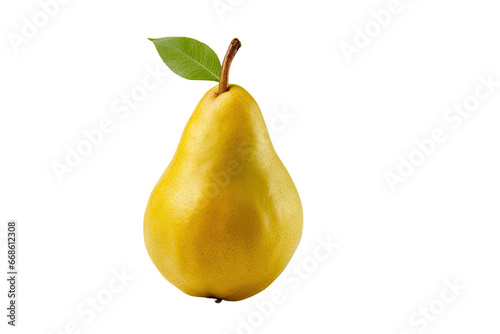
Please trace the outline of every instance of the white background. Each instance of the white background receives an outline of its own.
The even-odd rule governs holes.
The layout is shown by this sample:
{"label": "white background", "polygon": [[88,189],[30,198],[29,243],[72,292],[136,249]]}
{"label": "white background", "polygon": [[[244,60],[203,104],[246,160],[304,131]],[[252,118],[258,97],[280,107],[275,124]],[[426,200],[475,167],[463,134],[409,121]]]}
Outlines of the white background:
{"label": "white background", "polygon": [[[105,1],[67,1],[37,32],[16,49],[9,40],[42,10],[37,0],[3,1],[0,6],[1,38],[0,200],[3,241],[7,219],[18,219],[20,226],[19,326],[15,330],[5,324],[6,283],[1,279],[2,333],[63,333],[75,323],[79,330],[65,333],[423,333],[498,333],[500,305],[499,237],[500,161],[499,157],[500,86],[456,129],[442,119],[447,109],[473,95],[482,75],[500,81],[499,6],[492,0],[457,1],[401,0],[399,14],[348,61],[341,49],[342,42],[354,45],[357,28],[373,27],[371,12],[386,9],[390,1],[307,1],[221,0],[232,9],[219,16],[212,1],[119,0]],[[207,43],[222,58],[232,37],[238,37],[243,45],[232,65],[230,81],[247,89],[258,102],[268,124],[276,150],[295,181],[304,205],[304,236],[289,266],[309,271],[306,277],[287,271],[263,292],[245,301],[216,304],[212,300],[187,296],[163,279],[146,254],[142,232],[143,214],[150,192],[174,153],[182,130],[197,102],[216,83],[184,80],[166,69],[148,37],[187,36]],[[444,130],[448,140],[436,146],[432,154],[392,191],[383,174],[397,171],[400,156],[407,158],[417,149],[415,141],[429,138],[436,127]],[[82,162],[59,181],[51,165],[55,162],[64,163],[68,147],[74,148],[85,139],[82,131],[94,129],[107,117],[115,126]],[[163,82],[121,120],[111,105],[140,87],[145,76],[158,66],[164,69]],[[319,239],[336,241],[341,245],[320,262],[313,256]],[[96,296],[107,303],[93,319],[76,311]],[[113,283],[113,271],[123,271],[133,277],[119,293],[109,293],[108,283]],[[447,280],[463,286],[457,297],[446,289]],[[270,307],[271,295],[282,292],[281,302]],[[5,268],[6,252],[3,243],[0,263]],[[430,307],[430,319],[419,315]],[[258,305],[267,305],[267,311],[260,311]]]}

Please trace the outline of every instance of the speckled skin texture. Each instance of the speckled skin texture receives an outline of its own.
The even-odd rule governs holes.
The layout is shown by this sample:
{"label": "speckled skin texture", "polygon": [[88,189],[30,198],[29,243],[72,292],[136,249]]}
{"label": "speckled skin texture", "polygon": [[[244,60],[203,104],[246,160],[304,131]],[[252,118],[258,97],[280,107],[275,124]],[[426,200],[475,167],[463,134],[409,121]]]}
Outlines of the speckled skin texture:
{"label": "speckled skin texture", "polygon": [[147,250],[156,267],[167,280],[184,292],[192,296],[209,297],[233,301],[245,299],[263,290],[273,282],[285,268],[298,245],[302,234],[303,217],[301,201],[293,181],[274,150],[261,112],[256,102],[247,91],[237,85],[230,85],[227,92],[217,96],[217,86],[208,91],[198,104],[185,129],[174,157],[156,185],[149,199],[144,220],[144,237]]}

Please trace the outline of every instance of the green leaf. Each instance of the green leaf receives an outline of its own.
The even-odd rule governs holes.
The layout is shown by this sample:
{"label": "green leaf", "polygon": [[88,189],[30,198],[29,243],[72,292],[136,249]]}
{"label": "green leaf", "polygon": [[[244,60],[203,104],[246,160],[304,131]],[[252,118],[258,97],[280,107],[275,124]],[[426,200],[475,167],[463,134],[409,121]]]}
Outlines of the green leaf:
{"label": "green leaf", "polygon": [[221,63],[216,53],[207,45],[194,39],[183,37],[167,37],[156,39],[150,39],[154,44],[160,56],[167,66],[176,74],[184,78],[192,80],[200,80],[219,81],[221,69]]}

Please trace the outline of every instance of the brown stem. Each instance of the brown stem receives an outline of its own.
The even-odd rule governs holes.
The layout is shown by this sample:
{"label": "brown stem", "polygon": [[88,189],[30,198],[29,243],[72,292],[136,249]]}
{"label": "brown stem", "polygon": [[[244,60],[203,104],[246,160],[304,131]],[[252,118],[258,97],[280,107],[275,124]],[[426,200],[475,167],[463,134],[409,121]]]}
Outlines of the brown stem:
{"label": "brown stem", "polygon": [[223,61],[222,65],[220,78],[219,83],[218,94],[222,94],[228,90],[228,82],[229,70],[232,62],[238,50],[241,46],[241,42],[235,37],[231,42]]}
{"label": "brown stem", "polygon": [[215,302],[217,303],[221,303],[222,299],[217,298]]}

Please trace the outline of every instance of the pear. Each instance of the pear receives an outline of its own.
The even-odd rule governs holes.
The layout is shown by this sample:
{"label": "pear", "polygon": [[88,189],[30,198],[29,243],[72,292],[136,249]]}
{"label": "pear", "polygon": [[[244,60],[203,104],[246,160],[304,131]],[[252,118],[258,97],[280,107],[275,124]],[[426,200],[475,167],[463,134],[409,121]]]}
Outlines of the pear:
{"label": "pear", "polygon": [[148,253],[156,267],[165,278],[182,291],[191,296],[215,298],[218,303],[222,300],[237,301],[253,296],[268,287],[280,274],[289,262],[299,243],[302,234],[303,218],[302,205],[296,188],[289,174],[274,149],[260,109],[253,97],[241,86],[227,84],[230,64],[241,44],[236,38],[231,44],[223,63],[219,85],[209,90],[197,105],[185,128],[174,156],[151,193],[144,217],[144,238]]}

